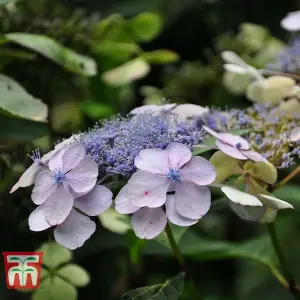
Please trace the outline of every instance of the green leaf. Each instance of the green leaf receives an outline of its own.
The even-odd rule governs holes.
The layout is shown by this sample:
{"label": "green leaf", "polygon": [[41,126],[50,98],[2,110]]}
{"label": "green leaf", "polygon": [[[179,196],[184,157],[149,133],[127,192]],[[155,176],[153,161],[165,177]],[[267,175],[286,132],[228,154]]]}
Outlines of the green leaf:
{"label": "green leaf", "polygon": [[23,272],[28,272],[37,271],[35,269],[27,269]]}
{"label": "green leaf", "polygon": [[56,41],[46,36],[33,34],[21,33],[11,33],[4,36],[10,41],[37,52],[59,64],[67,70],[75,73],[87,76],[94,76],[97,72],[97,68],[96,64],[94,60],[86,56],[81,55],[68,48],[65,47]]}
{"label": "green leaf", "polygon": [[41,281],[49,277],[50,276],[50,272],[45,268],[42,267],[41,270]]}
{"label": "green leaf", "polygon": [[[180,243],[179,242],[185,232],[188,228],[189,227],[183,227],[175,225],[171,223],[169,223],[171,229],[176,243]],[[165,231],[163,231],[160,235],[155,238],[156,241],[169,248],[171,248],[167,235]]]}
{"label": "green leaf", "polygon": [[134,264],[138,264],[140,263],[141,253],[142,249],[146,246],[147,242],[147,240],[138,238],[135,234],[133,230],[129,230],[127,233],[126,238],[129,250],[129,254],[131,263]]}
{"label": "green leaf", "polygon": [[87,285],[90,281],[90,277],[86,270],[79,266],[80,265],[73,264],[69,264],[59,269],[55,274],[71,284],[76,287],[83,287]]}
{"label": "green leaf", "polygon": [[[41,281],[40,287],[34,292],[32,296],[32,300],[56,300],[60,299],[67,300],[76,300],[77,298],[77,291],[73,286],[62,279],[56,276],[53,276],[55,277],[45,279],[42,283]],[[70,277],[72,277],[72,274],[69,274]]]}
{"label": "green leaf", "polygon": [[127,232],[127,231],[131,229],[130,221],[130,217],[127,215],[122,215],[116,212],[113,208],[110,208],[98,216],[99,219],[102,225],[102,226],[111,231],[116,233],[123,234]]}
{"label": "green leaf", "polygon": [[13,269],[12,270],[12,271],[17,272],[22,272],[22,270],[17,268]]}
{"label": "green leaf", "polygon": [[178,54],[172,51],[164,49],[160,49],[162,50],[157,50],[149,52],[144,52],[144,53],[140,55],[140,57],[147,61],[150,64],[165,64],[172,63],[178,61],[180,57],[179,56]]}
{"label": "green leaf", "polygon": [[114,114],[115,112],[115,108],[110,105],[96,101],[92,100],[87,100],[89,101],[84,101],[80,102],[80,107],[84,114],[92,118],[97,119],[105,118],[110,116]]}
{"label": "green leaf", "polygon": [[32,141],[43,136],[48,136],[49,132],[47,125],[43,123],[26,120],[10,118],[5,116],[0,115],[0,142],[5,143],[7,142],[12,143],[22,143]]}
{"label": "green leaf", "polygon": [[268,162],[264,162],[260,161],[261,162],[247,162],[244,166],[244,170],[250,173],[251,176],[269,184],[274,184],[277,180],[277,170],[272,164]]}
{"label": "green leaf", "polygon": [[218,151],[213,154],[213,155],[210,160],[214,167],[216,172],[216,178],[214,182],[214,184],[219,184],[223,182],[229,177],[232,175],[237,174],[242,174],[242,170],[239,165],[239,160],[236,159],[228,156],[222,152]]}
{"label": "green leaf", "polygon": [[193,156],[196,156],[200,154],[204,153],[213,149],[215,149],[215,147],[210,145],[208,145],[202,144],[204,145],[199,145],[195,146],[195,150],[192,152]]}
{"label": "green leaf", "polygon": [[50,242],[43,244],[39,250],[38,251],[44,252],[43,259],[43,265],[44,265],[50,269],[54,269],[58,267],[58,266],[68,262],[72,259],[72,255],[71,251],[58,244],[54,242]]}
{"label": "green leaf", "polygon": [[279,198],[280,199],[287,201],[293,205],[295,210],[300,210],[300,188],[298,185],[294,185],[288,184],[290,185],[285,185],[281,187],[273,192],[274,196]]}
{"label": "green leaf", "polygon": [[152,13],[145,12],[140,14],[129,21],[129,27],[135,39],[139,41],[146,42],[150,41],[156,37],[160,32],[162,29],[163,25],[163,21],[161,17],[159,15]]}
{"label": "green leaf", "polygon": [[167,280],[164,284],[160,284],[152,286],[135,289],[128,292],[121,296],[121,300],[177,300],[180,296],[183,290],[184,282],[184,273],[180,273],[171,279]]}
{"label": "green leaf", "polygon": [[11,257],[10,260],[15,261],[22,261],[20,258],[16,257]]}
{"label": "green leaf", "polygon": [[0,5],[4,5],[10,2],[13,2],[17,0],[0,0]]}
{"label": "green leaf", "polygon": [[142,78],[148,74],[150,70],[150,67],[148,63],[144,60],[140,58],[136,58],[120,66],[106,72],[102,75],[103,80],[108,84],[114,86],[126,85],[134,81]]}
{"label": "green leaf", "polygon": [[48,112],[47,105],[39,100],[34,98],[29,94],[28,94],[24,88],[11,78],[5,76],[0,74],[0,92],[1,96],[0,101],[0,108],[6,112],[12,115],[31,120],[38,121],[46,121]]}

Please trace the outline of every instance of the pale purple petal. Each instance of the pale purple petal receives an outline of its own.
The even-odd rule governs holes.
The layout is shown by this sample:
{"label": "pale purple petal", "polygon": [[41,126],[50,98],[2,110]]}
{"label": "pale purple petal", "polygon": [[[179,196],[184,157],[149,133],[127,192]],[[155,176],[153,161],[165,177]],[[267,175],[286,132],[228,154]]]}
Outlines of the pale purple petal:
{"label": "pale purple petal", "polygon": [[61,224],[54,229],[54,235],[56,242],[60,244],[69,249],[73,250],[83,245],[87,239],[89,239],[96,229],[96,225],[95,222],[91,221],[90,218],[79,213],[76,210],[72,209],[66,220]]}
{"label": "pale purple petal", "polygon": [[237,148],[224,143],[218,140],[217,139],[216,144],[220,151],[221,151],[227,155],[237,159],[243,160],[247,160],[248,158],[244,155],[242,154],[240,150],[237,149]]}
{"label": "pale purple petal", "polygon": [[175,169],[179,169],[180,168],[190,160],[192,156],[192,154],[190,150],[186,145],[179,143],[171,143],[166,149],[167,152],[169,157],[169,164],[168,162],[169,167],[171,167]]}
{"label": "pale purple petal", "polygon": [[161,208],[150,208],[144,207],[135,212],[132,217],[131,220],[132,227],[137,237],[144,239],[152,239],[159,235],[164,229],[167,223],[167,217]]}
{"label": "pale purple petal", "polygon": [[175,207],[175,195],[168,195],[167,198],[165,205],[166,209],[166,214],[169,220],[174,224],[180,226],[190,226],[195,224],[198,222],[198,218],[197,220],[187,218],[180,215],[177,211]]}
{"label": "pale purple petal", "polygon": [[54,155],[50,158],[48,165],[50,170],[53,171],[58,170],[62,170],[63,168],[63,163],[62,158],[67,148],[63,148],[58,151],[55,151]]}
{"label": "pale purple petal", "polygon": [[139,207],[133,206],[130,201],[129,197],[130,193],[129,192],[131,187],[127,184],[122,188],[118,194],[115,199],[115,210],[120,213],[123,214],[131,214],[135,212],[139,209]]}
{"label": "pale purple petal", "polygon": [[70,212],[73,206],[73,198],[71,194],[67,191],[65,189],[63,185],[59,184],[57,187],[56,191],[52,194],[44,204],[44,212],[46,220],[52,225],[58,225],[60,224],[66,219]]}
{"label": "pale purple petal", "polygon": [[66,139],[65,139],[61,142],[55,145],[55,150],[59,150],[63,148],[65,148],[72,145],[72,144],[76,143],[77,137],[78,139],[79,134],[72,135],[70,138]]}
{"label": "pale purple petal", "polygon": [[45,170],[38,174],[35,180],[35,185],[32,192],[31,196],[32,200],[35,204],[39,205],[43,203],[54,193],[55,193],[57,186],[53,177],[49,171]]}
{"label": "pale purple petal", "polygon": [[173,108],[171,112],[177,114],[178,114],[179,118],[183,120],[187,118],[190,118],[196,116],[201,116],[209,111],[209,109],[208,108],[193,104],[181,104],[179,105],[178,105],[174,108]]}
{"label": "pale purple petal", "polygon": [[170,184],[170,180],[165,176],[161,175],[157,175],[147,171],[139,171],[134,173],[130,179],[128,183],[129,187],[128,188],[128,197],[130,201],[133,206],[142,207],[146,206],[154,208],[162,206],[166,200],[166,195],[168,188]]}
{"label": "pale purple petal", "polygon": [[203,217],[208,211],[210,207],[211,203],[211,194],[209,189],[205,186],[199,186],[193,183],[189,182],[181,182],[176,185],[175,196],[175,206],[178,213],[183,216],[187,218],[194,219],[199,219]]}
{"label": "pale purple petal", "polygon": [[167,111],[175,107],[178,104],[175,104],[171,103],[173,104],[157,105],[144,105],[140,107],[138,107],[134,109],[130,112],[130,114],[134,114],[151,113],[158,113],[162,111]]}
{"label": "pale purple petal", "polygon": [[300,29],[300,11],[293,11],[295,12],[290,12],[285,18],[281,20],[281,27],[288,31],[299,31]]}
{"label": "pale purple petal", "polygon": [[292,142],[296,142],[300,140],[300,127],[295,127],[297,128],[293,128],[290,133],[289,140]]}
{"label": "pale purple petal", "polygon": [[75,144],[75,145],[68,147],[65,151],[62,157],[63,166],[62,171],[62,172],[66,173],[71,170],[78,166],[80,162],[84,159],[85,155],[85,149],[82,145],[78,144]]}
{"label": "pale purple petal", "polygon": [[141,170],[148,171],[159,174],[164,174],[168,173],[169,169],[168,162],[168,155],[167,151],[160,149],[143,149],[145,150],[141,150],[135,159],[134,163],[137,168]]}
{"label": "pale purple petal", "polygon": [[249,159],[250,159],[256,162],[268,162],[268,160],[262,156],[262,155],[257,152],[253,151],[245,151],[241,150],[241,153]]}
{"label": "pale purple petal", "polygon": [[46,220],[44,215],[44,211],[43,205],[39,206],[30,214],[28,221],[30,229],[30,230],[35,231],[42,231],[47,229],[51,227],[51,226]]}
{"label": "pale purple petal", "polygon": [[105,211],[111,206],[112,202],[112,198],[113,194],[112,193],[109,189],[104,186],[100,185],[96,185],[89,193],[81,197],[77,198],[74,202],[74,206],[82,211],[86,214],[90,216],[96,216]]}
{"label": "pale purple petal", "polygon": [[68,173],[66,174],[65,179],[66,183],[70,185],[73,190],[77,193],[81,193],[88,192],[93,188],[96,183],[98,174],[98,168],[96,163],[92,160],[88,158],[84,158],[80,163],[80,164],[73,169]]}
{"label": "pale purple petal", "polygon": [[203,129],[209,134],[217,139],[219,139],[219,134],[210,128],[204,125],[203,124]]}
{"label": "pale purple petal", "polygon": [[218,136],[218,140],[222,142],[237,148],[239,147],[240,150],[249,150],[250,146],[248,142],[243,138],[239,136],[234,135],[229,133],[219,133]]}
{"label": "pale purple petal", "polygon": [[216,177],[216,173],[214,168],[212,164],[204,158],[203,157],[195,156],[185,165],[181,171],[182,180],[185,181],[189,181],[193,182],[198,185],[207,185],[213,183]]}

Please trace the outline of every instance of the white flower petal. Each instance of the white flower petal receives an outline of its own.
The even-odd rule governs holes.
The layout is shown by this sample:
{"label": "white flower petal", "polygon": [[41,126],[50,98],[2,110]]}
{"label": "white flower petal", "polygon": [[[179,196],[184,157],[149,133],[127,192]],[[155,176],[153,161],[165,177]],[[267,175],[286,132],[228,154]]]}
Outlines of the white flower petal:
{"label": "white flower petal", "polygon": [[138,207],[143,207],[145,206],[154,208],[162,206],[166,200],[166,195],[168,188],[170,184],[170,180],[166,176],[153,174],[147,171],[139,171],[131,175],[133,176],[129,179],[128,186],[129,184],[128,191],[128,196],[132,205]]}
{"label": "white flower petal", "polygon": [[202,128],[209,134],[217,139],[219,138],[219,134],[210,128],[204,125],[203,126]]}
{"label": "white flower petal", "polygon": [[221,189],[229,199],[235,203],[248,206],[263,206],[263,204],[254,196],[244,192],[238,190],[232,187],[226,186],[222,186]]}
{"label": "white flower petal", "polygon": [[64,246],[69,249],[73,250],[77,248],[82,246],[85,242],[96,230],[96,226],[95,222],[91,221],[90,218],[79,213],[76,210],[72,209],[66,220],[61,224],[54,229],[54,235],[56,242]]}
{"label": "white flower petal", "polygon": [[228,133],[219,133],[218,136],[219,141],[225,143],[234,147],[237,147],[237,145],[240,145],[240,150],[249,150],[250,146],[248,142],[243,138],[239,136]]}
{"label": "white flower petal", "polygon": [[289,140],[292,142],[296,142],[300,140],[300,127],[297,127],[291,130]]}
{"label": "white flower petal", "polygon": [[196,157],[192,157],[190,161],[185,165],[181,171],[182,180],[185,181],[191,181],[199,185],[207,185],[213,183],[216,177],[216,173],[213,165],[208,161],[204,158],[199,156],[194,156]]}
{"label": "white flower petal", "polygon": [[31,197],[32,201],[36,204],[39,205],[43,203],[54,193],[55,193],[57,186],[53,177],[49,171],[45,170],[38,174],[35,180],[35,185],[32,192]]}
{"label": "white flower petal", "polygon": [[189,182],[181,182],[176,184],[175,197],[175,206],[178,213],[184,217],[192,219],[199,219],[203,217],[208,211],[210,207],[211,203],[211,194],[209,189],[205,186],[199,186],[193,183]]}
{"label": "white flower petal", "polygon": [[72,145],[73,144],[77,142],[78,141],[76,141],[79,135],[78,134],[76,135],[72,135],[70,138],[66,139],[59,143],[54,146],[55,150],[59,150],[63,148],[65,148]]}
{"label": "white flower petal", "polygon": [[209,111],[209,109],[208,108],[193,104],[181,104],[179,105],[178,105],[171,110],[172,113],[177,114],[180,120],[184,120],[187,118],[191,118],[197,116],[201,116]]}
{"label": "white flower petal", "polygon": [[241,66],[248,67],[247,63],[238,55],[235,52],[231,51],[223,51],[221,54],[222,59],[227,63],[234,64]]}
{"label": "white flower petal", "polygon": [[168,153],[168,166],[174,168],[174,169],[178,169],[180,168],[190,160],[192,156],[192,154],[190,150],[186,145],[179,143],[176,142],[171,144],[166,148],[166,152]]}
{"label": "white flower petal", "polygon": [[296,31],[300,30],[300,11],[296,11],[288,13],[288,15],[283,19],[282,20],[280,24],[281,24],[281,27],[288,31]]}
{"label": "white flower petal", "polygon": [[241,153],[249,159],[253,160],[251,161],[260,162],[266,162],[267,164],[268,160],[267,159],[262,156],[262,155],[257,152],[253,151],[245,151],[241,150]]}
{"label": "white flower petal", "polygon": [[164,229],[167,223],[167,217],[161,208],[150,208],[144,207],[135,212],[132,217],[131,220],[132,227],[137,237],[144,239],[152,239],[159,235]]}
{"label": "white flower petal", "polygon": [[95,185],[97,180],[98,172],[98,167],[96,163],[92,160],[88,158],[84,158],[76,167],[66,174],[65,179],[66,183],[71,186],[72,189],[77,193],[85,193],[90,191]]}
{"label": "white flower petal", "polygon": [[162,111],[168,111],[175,107],[178,104],[171,103],[173,104],[157,105],[144,105],[140,107],[138,107],[134,109],[129,113],[131,114],[135,114],[152,113],[158,113]]}
{"label": "white flower petal", "polygon": [[100,185],[96,185],[93,189],[93,190],[81,197],[77,198],[74,202],[74,206],[82,211],[86,214],[90,216],[96,216],[102,213],[108,209],[111,206],[112,202],[112,198],[113,194],[112,193],[109,189],[104,186]]}
{"label": "white flower petal", "polygon": [[231,201],[229,205],[233,211],[242,219],[249,221],[260,221],[263,217],[265,215],[266,209],[265,207],[250,206],[246,206],[242,205],[232,202]]}
{"label": "white flower petal", "polygon": [[271,208],[277,210],[290,208],[291,209],[295,208],[291,205],[291,204],[285,201],[279,199],[270,195],[265,195],[261,194],[259,195],[263,204]]}
{"label": "white flower petal", "polygon": [[52,226],[61,224],[65,219],[66,219],[70,212],[73,206],[73,198],[71,194],[67,191],[65,189],[63,185],[59,184],[56,189],[55,193],[52,194],[44,204],[44,212],[45,218]]}
{"label": "white flower petal", "polygon": [[122,188],[118,194],[115,199],[115,210],[120,213],[123,214],[131,214],[135,212],[139,209],[139,207],[133,206],[130,201],[129,197],[130,195],[129,190],[130,192],[130,186],[127,184]]}
{"label": "white flower petal", "polygon": [[247,74],[248,72],[247,68],[245,68],[245,67],[234,64],[224,64],[223,66],[226,71],[236,74]]}
{"label": "white flower petal", "polygon": [[227,155],[234,158],[242,160],[247,160],[248,158],[243,154],[242,154],[240,150],[235,147],[232,146],[224,143],[218,140],[217,139],[216,144],[218,148],[218,149]]}
{"label": "white flower petal", "polygon": [[39,206],[30,214],[28,221],[30,229],[30,230],[35,231],[42,231],[47,229],[51,227],[51,224],[48,223],[45,218],[43,209],[44,211],[43,205]]}
{"label": "white flower petal", "polygon": [[169,169],[168,160],[168,152],[164,150],[160,149],[143,149],[145,150],[141,150],[135,159],[134,163],[137,168],[141,170],[148,171],[154,173],[160,174],[164,174],[168,173]]}
{"label": "white flower petal", "polygon": [[190,226],[196,224],[198,221],[198,219],[195,220],[184,217],[178,213],[175,207],[175,195],[168,195],[167,198],[165,205],[166,209],[166,214],[169,220],[174,224],[180,226]]}

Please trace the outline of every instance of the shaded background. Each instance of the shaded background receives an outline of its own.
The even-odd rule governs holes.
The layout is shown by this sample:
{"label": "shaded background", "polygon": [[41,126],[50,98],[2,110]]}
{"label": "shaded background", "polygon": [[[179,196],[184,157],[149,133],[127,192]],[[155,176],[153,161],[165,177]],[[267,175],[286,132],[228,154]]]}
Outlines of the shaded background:
{"label": "shaded background", "polygon": [[[189,102],[205,106],[236,107],[246,107],[251,104],[242,96],[229,93],[222,85],[222,63],[219,57],[220,51],[229,48],[250,56],[255,52],[247,48],[247,43],[237,37],[240,25],[245,22],[259,24],[268,28],[272,36],[287,42],[289,37],[280,27],[280,20],[289,12],[298,9],[297,0],[276,1],[200,0],[123,0],[103,1],[92,0],[36,1],[20,0],[15,11],[0,8],[0,33],[22,32],[43,34],[54,38],[64,45],[80,53],[93,57],[98,65],[98,75],[91,77],[74,75],[39,54],[33,60],[4,53],[21,50],[20,46],[10,45],[0,48],[0,71],[16,80],[31,94],[49,104],[49,121],[47,125],[4,116],[0,117],[0,251],[30,251],[39,247],[42,243],[51,239],[51,232],[34,233],[29,231],[27,221],[28,216],[34,207],[30,199],[30,189],[23,189],[11,196],[8,191],[22,172],[30,163],[25,154],[38,147],[47,152],[53,142],[90,127],[98,120],[119,113],[126,115],[131,109],[144,103],[159,103],[164,96],[171,102]],[[178,266],[172,255],[155,241],[143,246],[143,255],[129,255],[129,250],[136,241],[131,232],[125,235],[113,233],[102,226],[96,217],[97,230],[93,237],[81,248],[74,252],[74,261],[84,267],[91,274],[91,283],[86,287],[79,289],[79,299],[119,299],[121,294],[130,289],[152,283],[161,282],[178,273]],[[196,284],[209,300],[225,299],[274,299],[292,299],[271,276],[266,267],[247,260],[217,260],[208,254],[217,251],[216,246],[211,247],[204,241],[191,249],[192,237],[184,236],[181,245],[188,255],[188,262],[196,280]],[[142,78],[122,86],[116,86],[105,83],[102,78],[103,73],[129,60],[131,56],[111,55],[100,50],[103,37],[97,37],[97,24],[113,14],[120,14],[127,20],[143,12],[153,12],[162,17],[163,25],[150,40],[135,42],[145,51],[168,49],[179,55],[180,59],[171,59],[165,63],[152,63],[150,72]],[[242,222],[227,209],[221,211],[211,212],[193,228],[193,232],[201,232],[204,236],[224,241],[243,241],[264,232],[263,225]],[[299,213],[292,216],[283,214],[278,222],[282,237],[288,249],[288,257],[299,280],[300,279],[299,264],[300,243],[299,232]],[[6,290],[4,272],[0,268],[0,300],[29,299],[31,295]],[[181,299],[190,299],[188,285]],[[214,192],[215,199],[222,197]],[[205,247],[210,250],[202,252]]]}

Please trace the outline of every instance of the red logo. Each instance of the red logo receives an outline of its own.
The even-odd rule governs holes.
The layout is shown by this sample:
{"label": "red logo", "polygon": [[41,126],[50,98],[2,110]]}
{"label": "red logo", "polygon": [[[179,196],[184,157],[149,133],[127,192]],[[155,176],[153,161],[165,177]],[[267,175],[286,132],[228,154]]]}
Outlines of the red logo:
{"label": "red logo", "polygon": [[5,267],[7,289],[35,289],[39,287],[40,283],[42,260],[43,252],[3,252]]}

